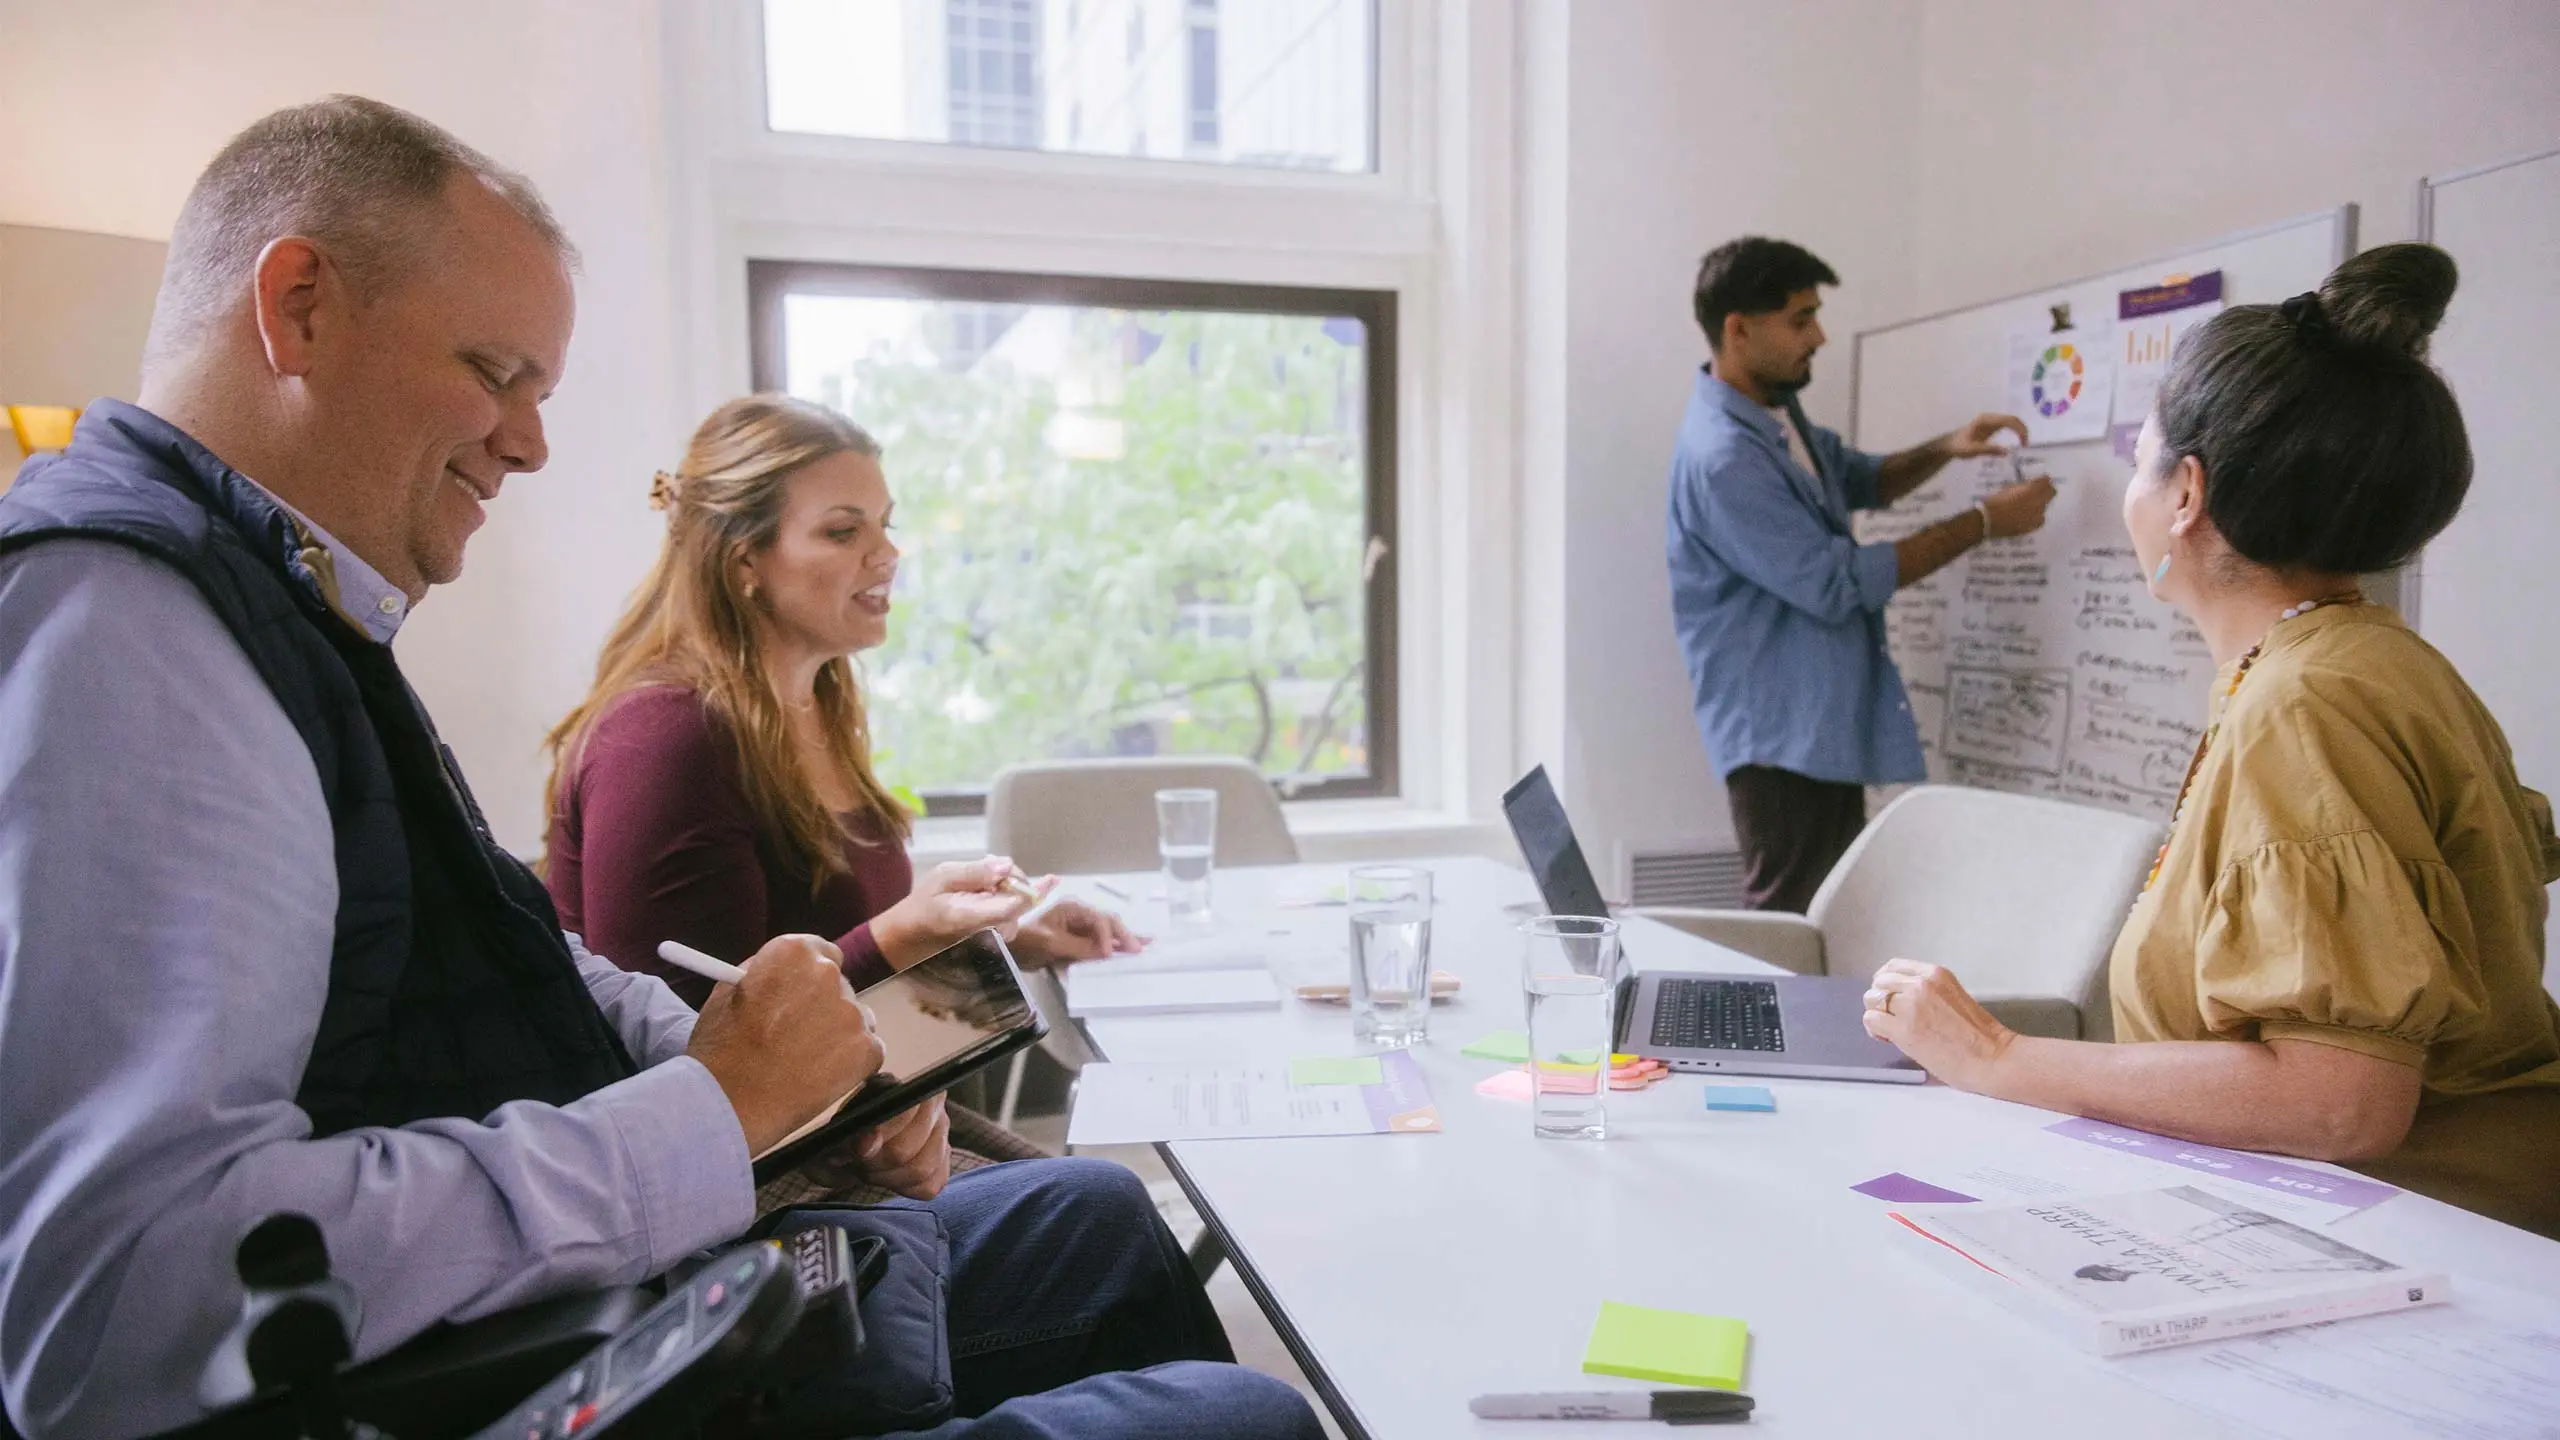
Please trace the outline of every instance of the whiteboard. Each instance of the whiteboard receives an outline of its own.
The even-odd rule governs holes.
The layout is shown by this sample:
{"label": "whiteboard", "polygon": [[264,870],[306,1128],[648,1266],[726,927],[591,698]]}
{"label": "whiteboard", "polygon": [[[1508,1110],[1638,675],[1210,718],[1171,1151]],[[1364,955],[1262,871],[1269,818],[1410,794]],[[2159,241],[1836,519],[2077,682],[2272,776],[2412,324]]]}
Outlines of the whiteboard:
{"label": "whiteboard", "polygon": [[[2059,492],[2039,533],[1978,546],[1937,574],[1900,592],[1885,611],[1890,649],[1904,676],[1931,779],[2084,802],[2165,822],[2202,731],[2214,664],[2199,632],[2148,592],[2119,515],[2128,468],[2107,439],[2039,447],[2031,414],[2026,472],[2051,474]],[[2266,303],[2313,288],[2354,249],[2356,209],[2350,204],[2086,279],[1858,334],[1854,340],[1851,438],[1861,449],[1888,454],[1944,432],[1979,413],[2008,410],[2013,343],[2051,327],[2052,306],[2068,302],[2078,335],[2097,338],[2117,313],[2118,292],[2219,270],[2227,303]],[[1860,516],[1861,540],[1898,540],[2014,480],[2007,460],[1958,461],[1889,510]]]}
{"label": "whiteboard", "polygon": [[[2549,793],[2560,790],[2560,649],[2551,638],[2551,618],[2560,612],[2560,568],[2552,564],[2560,524],[2560,380],[2560,151],[2422,183],[2420,235],[2449,250],[2461,271],[2460,285],[2431,351],[2460,401],[2475,456],[2475,478],[2461,513],[2415,567],[2413,619],[2423,634],[2452,661],[2507,732],[2522,782]],[[2546,954],[2546,983],[2560,994],[2560,917],[2555,917]]]}

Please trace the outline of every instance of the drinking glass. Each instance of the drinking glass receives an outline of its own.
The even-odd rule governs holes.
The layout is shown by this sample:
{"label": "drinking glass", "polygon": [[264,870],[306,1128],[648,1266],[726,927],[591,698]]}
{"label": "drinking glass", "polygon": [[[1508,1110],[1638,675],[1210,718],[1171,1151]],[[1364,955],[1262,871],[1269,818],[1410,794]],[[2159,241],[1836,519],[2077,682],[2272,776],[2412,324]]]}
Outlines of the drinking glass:
{"label": "drinking glass", "polygon": [[1614,1033],[1616,990],[1621,970],[1617,921],[1600,917],[1544,915],[1521,922],[1524,988],[1528,1013],[1533,1128],[1540,1137],[1599,1140],[1606,1137],[1605,1106]]}
{"label": "drinking glass", "polygon": [[1169,926],[1175,932],[1204,932],[1213,926],[1211,894],[1216,829],[1217,791],[1205,788],[1175,788],[1156,791],[1154,796],[1159,822],[1159,852],[1165,876]]}
{"label": "drinking glass", "polygon": [[1351,956],[1350,981],[1354,1035],[1358,1041],[1397,1049],[1426,1038],[1430,1007],[1432,872],[1412,866],[1370,866],[1351,869],[1348,890]]}

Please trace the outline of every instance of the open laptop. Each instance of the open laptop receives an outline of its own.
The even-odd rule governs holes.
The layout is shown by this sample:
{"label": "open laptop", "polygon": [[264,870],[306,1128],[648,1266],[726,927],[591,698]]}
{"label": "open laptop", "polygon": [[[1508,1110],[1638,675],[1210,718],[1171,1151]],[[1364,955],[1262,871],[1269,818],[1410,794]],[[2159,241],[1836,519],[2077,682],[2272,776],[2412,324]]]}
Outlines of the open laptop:
{"label": "open laptop", "polygon": [[[1908,1083],[1923,1083],[1927,1074],[1894,1046],[1865,1034],[1862,1023],[1865,979],[1656,971],[1631,974],[1619,984],[1616,1025],[1617,1050],[1663,1060],[1676,1070]],[[1550,913],[1606,917],[1610,912],[1542,765],[1521,778],[1504,796],[1505,815]]]}

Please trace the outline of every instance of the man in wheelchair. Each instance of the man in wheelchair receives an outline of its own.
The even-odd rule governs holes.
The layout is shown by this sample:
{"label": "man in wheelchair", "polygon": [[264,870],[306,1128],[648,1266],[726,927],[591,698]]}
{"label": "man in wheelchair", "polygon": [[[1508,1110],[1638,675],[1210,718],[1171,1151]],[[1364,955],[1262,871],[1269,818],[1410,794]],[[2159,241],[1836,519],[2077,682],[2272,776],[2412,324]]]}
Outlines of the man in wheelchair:
{"label": "man in wheelchair", "polygon": [[[196,182],[172,235],[137,404],[97,403],[64,453],[28,464],[0,506],[0,1403],[10,1427],[33,1438],[142,1435],[193,1424],[207,1413],[199,1381],[243,1316],[234,1249],[267,1216],[308,1216],[360,1321],[351,1359],[370,1363],[447,1326],[656,1277],[758,1224],[750,1161],[877,1069],[881,1052],[823,940],[775,938],[696,1016],[656,980],[616,969],[561,933],[541,884],[495,841],[389,644],[428,587],[450,581],[506,477],[546,463],[540,408],[560,378],[573,322],[572,249],[532,186],[414,115],[344,96],[268,116],[234,138]],[[867,1214],[905,1301],[793,1422],[842,1434],[1310,1437],[1318,1431],[1294,1391],[1237,1367],[1186,1260],[1127,1171],[1082,1160],[1016,1162],[952,1178],[938,1101],[875,1129],[835,1163],[911,1198]],[[469,642],[503,655],[519,616],[480,614]]]}

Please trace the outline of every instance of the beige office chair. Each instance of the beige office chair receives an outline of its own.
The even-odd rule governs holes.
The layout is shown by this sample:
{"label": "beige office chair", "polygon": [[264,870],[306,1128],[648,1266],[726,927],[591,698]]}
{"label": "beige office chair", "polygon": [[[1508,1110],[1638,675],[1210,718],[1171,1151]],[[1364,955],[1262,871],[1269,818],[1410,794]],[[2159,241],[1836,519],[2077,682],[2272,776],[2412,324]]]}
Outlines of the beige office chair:
{"label": "beige office chair", "polygon": [[1866,977],[1891,958],[1904,957],[1946,965],[1992,1013],[2020,1033],[2101,1040],[2113,1038],[2105,962],[2163,836],[2161,825],[2107,810],[1968,787],[1928,785],[1905,792],[1869,823],[1816,893],[1805,916],[1745,911],[1646,909],[1643,914],[1798,973]]}
{"label": "beige office chair", "polygon": [[990,852],[1008,856],[1031,873],[1088,874],[1154,869],[1159,863],[1154,792],[1169,788],[1212,788],[1219,796],[1215,863],[1220,866],[1293,864],[1300,858],[1272,785],[1249,760],[1231,757],[1148,758],[1041,762],[1006,767],[991,782],[985,811]]}
{"label": "beige office chair", "polygon": [[[1231,756],[1044,761],[1007,767],[993,778],[986,800],[988,848],[1033,874],[1095,874],[1154,869],[1159,863],[1154,793],[1163,788],[1215,789],[1219,796],[1215,864],[1219,867],[1297,863],[1299,853],[1272,785],[1251,762]],[[1040,1048],[1072,1072],[1095,1058],[1067,1014],[1062,984],[1052,973],[1026,974],[1027,991],[1051,1027]],[[999,1124],[1012,1125],[1028,1056],[1017,1054],[1009,1068],[998,1111]]]}

